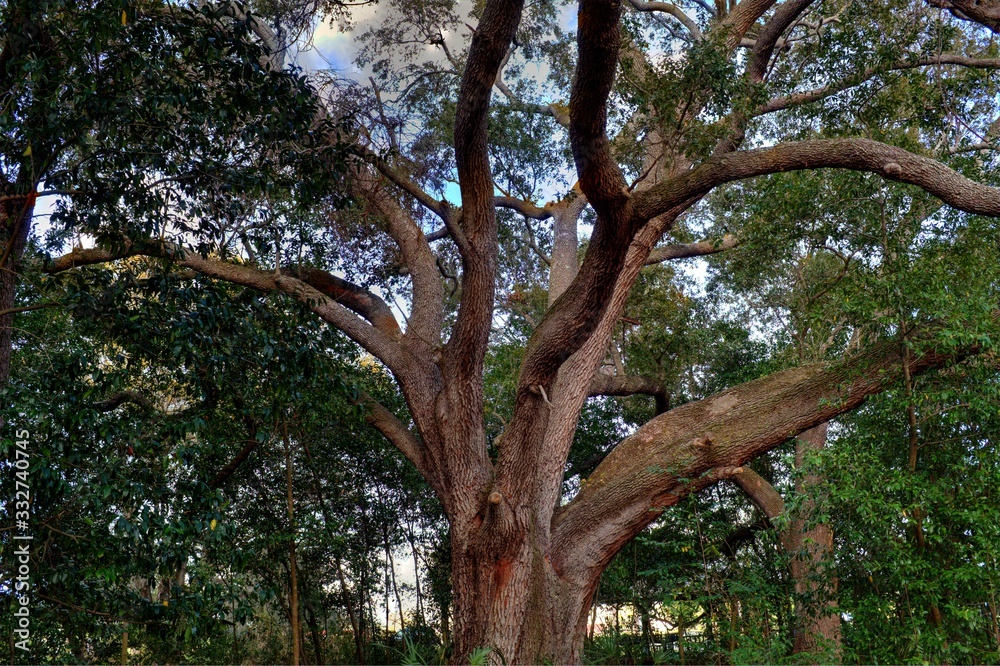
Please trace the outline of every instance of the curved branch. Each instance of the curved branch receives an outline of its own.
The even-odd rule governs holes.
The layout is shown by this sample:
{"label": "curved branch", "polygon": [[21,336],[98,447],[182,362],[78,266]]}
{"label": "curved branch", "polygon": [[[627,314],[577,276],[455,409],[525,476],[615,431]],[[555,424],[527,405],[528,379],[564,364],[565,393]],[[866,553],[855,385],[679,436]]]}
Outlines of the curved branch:
{"label": "curved branch", "polygon": [[749,79],[754,82],[763,81],[767,68],[773,54],[775,46],[781,36],[815,0],[788,0],[777,6],[772,16],[766,23],[754,41],[746,70]]}
{"label": "curved branch", "polygon": [[[751,49],[745,71],[747,80],[752,83],[759,83],[763,82],[775,48],[782,34],[795,25],[798,18],[815,0],[788,0],[776,7],[772,16],[767,20],[756,39],[752,40]],[[752,116],[743,110],[736,110],[728,120],[730,132],[716,147],[715,154],[721,154],[730,152],[740,147],[745,139],[748,122]]]}
{"label": "curved branch", "polygon": [[539,220],[544,220],[550,218],[552,214],[551,206],[538,207],[530,202],[508,196],[495,196],[495,207],[512,210],[526,217]]}
{"label": "curved branch", "polygon": [[748,467],[742,467],[741,471],[730,478],[736,483],[765,515],[769,520],[773,520],[785,512],[784,500],[774,487],[758,474]]}
{"label": "curved branch", "polygon": [[234,458],[223,467],[217,473],[208,483],[209,488],[215,489],[221,487],[237,470],[249,457],[261,442],[255,439],[251,439],[246,441],[244,445]]}
{"label": "curved branch", "polygon": [[741,0],[734,9],[713,27],[712,33],[724,36],[726,50],[731,51],[739,46],[742,39],[756,22],[762,16],[774,5],[775,0]]}
{"label": "curved branch", "polygon": [[995,33],[1000,34],[1000,3],[996,0],[927,0],[932,6],[947,9],[958,18],[978,23],[988,28]]}
{"label": "curved branch", "polygon": [[1000,217],[1000,189],[980,184],[965,177],[937,161],[911,153],[903,149],[867,139],[833,139],[784,143],[774,147],[734,152],[710,158],[684,175],[653,187],[632,197],[634,223],[652,219],[692,197],[702,196],[718,186],[728,182],[781,172],[825,168],[839,168],[876,173],[888,179],[918,186],[953,207],[971,213]]}
{"label": "curved branch", "polygon": [[497,469],[501,491],[507,498],[535,492],[537,485],[532,478],[538,471],[546,420],[554,405],[548,397],[561,364],[583,345],[600,321],[613,285],[622,269],[634,229],[629,228],[630,209],[627,183],[612,153],[606,132],[608,99],[614,82],[621,42],[620,27],[621,3],[615,0],[581,0],[578,13],[578,61],[570,99],[570,139],[581,190],[598,216],[585,261],[570,288],[555,301],[529,340],[518,380],[518,388],[510,424],[501,441],[514,444],[500,447]]}
{"label": "curved branch", "polygon": [[[741,465],[799,433],[859,406],[867,397],[880,392],[899,379],[901,363],[898,341],[886,341],[855,357],[833,364],[815,364],[782,371],[699,401],[688,403],[652,419],[613,449],[571,502],[553,518],[554,564],[558,570],[599,571],[624,544],[660,514],[666,507],[722,478],[740,478],[745,472]],[[964,354],[928,352],[909,361],[912,374],[953,361]],[[964,355],[975,353],[976,349],[966,349]]]}
{"label": "curved branch", "polygon": [[[436,258],[423,231],[410,215],[387,193],[380,180],[366,170],[360,172],[354,180],[354,186],[361,196],[377,210],[385,220],[388,232],[400,250],[404,264],[412,279],[412,308],[407,329],[407,343],[421,348],[420,353],[426,353],[439,344],[444,321],[444,301],[443,286],[437,274]],[[453,212],[446,202],[431,202],[447,224]],[[416,186],[410,181],[400,176],[401,181]],[[416,188],[419,193],[429,198],[422,190]],[[400,183],[390,178],[396,185]]]}
{"label": "curved branch", "polygon": [[70,252],[47,261],[43,268],[45,272],[53,274],[70,270],[74,268],[110,262],[138,255],[140,253],[129,246],[115,251],[111,251],[101,248],[75,248]]}
{"label": "curved branch", "polygon": [[621,4],[611,0],[581,0],[578,16],[578,62],[569,105],[571,145],[581,189],[600,218],[610,219],[616,209],[628,200],[627,183],[611,151],[611,147],[606,133],[608,100],[615,78],[621,45],[620,27]]}
{"label": "curved branch", "polygon": [[[50,262],[45,268],[47,272],[54,273],[79,266],[109,262],[131,256],[146,256],[171,260],[174,264],[194,270],[206,276],[263,291],[282,291],[297,299],[326,321],[339,329],[381,361],[395,373],[405,375],[410,364],[399,343],[398,324],[393,327],[387,322],[379,322],[385,328],[381,329],[360,318],[345,305],[331,299],[314,287],[296,278],[203,256],[170,243],[148,243],[130,245],[114,252],[99,248],[89,249],[77,249]],[[355,301],[354,305],[360,308],[360,303]]]}
{"label": "curved branch", "polygon": [[363,155],[379,172],[394,184],[411,196],[428,210],[434,213],[444,221],[449,209],[446,203],[435,199],[416,183],[391,166],[379,156],[368,150],[364,150]]}
{"label": "curved branch", "polygon": [[483,366],[495,299],[495,277],[497,265],[496,233],[497,227],[488,144],[488,113],[491,93],[520,21],[524,0],[487,0],[478,26],[474,33],[460,86],[455,119],[454,137],[455,159],[462,199],[462,228],[467,246],[463,252],[462,299],[447,351],[449,372],[458,383],[479,375]]}
{"label": "curved branch", "polygon": [[821,100],[861,84],[880,74],[934,65],[953,65],[962,67],[995,69],[1000,68],[1000,59],[975,58],[958,54],[945,53],[937,56],[910,61],[899,62],[882,67],[871,67],[841,81],[817,88],[772,99],[755,110],[752,115],[758,116]]}
{"label": "curved branch", "polygon": [[393,338],[398,338],[402,334],[397,321],[391,310],[382,298],[358,286],[321,269],[301,266],[291,266],[283,269],[282,273],[303,281],[335,301],[341,303],[372,323],[373,327]]}
{"label": "curved branch", "polygon": [[433,482],[434,477],[426,469],[425,448],[422,442],[389,410],[367,393],[362,393],[358,402],[365,408],[364,417],[367,422],[374,427],[409,460],[413,463],[429,482]]}
{"label": "curved branch", "polygon": [[689,32],[695,40],[701,40],[703,37],[700,29],[696,23],[678,6],[667,2],[650,2],[642,0],[628,0],[629,4],[638,11],[643,12],[661,12],[669,14],[679,21]]}
{"label": "curved branch", "polygon": [[[614,80],[620,47],[620,4],[609,0],[585,0],[580,3],[578,40],[579,58],[570,101],[570,138],[579,179],[578,186],[597,214],[597,220],[585,260],[570,289],[555,301],[529,342],[519,381],[522,391],[549,384],[562,361],[580,347],[599,320],[607,301],[608,289],[621,270],[631,238],[636,229],[629,226],[630,209],[627,183],[612,153],[606,133],[608,99]],[[521,395],[522,409],[536,409],[539,402]],[[516,407],[513,422],[520,420]]]}

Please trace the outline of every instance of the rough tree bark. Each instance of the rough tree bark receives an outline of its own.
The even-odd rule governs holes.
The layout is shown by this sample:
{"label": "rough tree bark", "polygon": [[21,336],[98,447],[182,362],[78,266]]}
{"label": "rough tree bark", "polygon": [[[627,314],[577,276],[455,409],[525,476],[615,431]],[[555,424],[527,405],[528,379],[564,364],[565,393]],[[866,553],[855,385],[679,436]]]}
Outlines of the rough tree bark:
{"label": "rough tree bark", "polygon": [[[834,658],[838,659],[841,643],[841,617],[831,610],[836,604],[837,582],[835,578],[825,578],[823,569],[831,563],[833,555],[833,531],[829,524],[807,525],[814,503],[811,499],[806,501],[799,515],[779,535],[782,548],[792,557],[790,571],[798,601],[795,610],[793,654],[807,654],[830,649]],[[785,504],[780,494],[764,479],[747,467],[732,477],[770,521],[785,513]],[[796,465],[801,468],[808,453],[821,450],[825,446],[828,427],[828,423],[823,423],[801,433],[796,438]],[[812,474],[799,479],[797,483],[797,492],[808,495],[822,479]]]}
{"label": "rough tree bark", "polygon": [[[841,619],[839,614],[831,610],[836,606],[837,579],[828,577],[825,568],[831,565],[833,556],[833,529],[828,523],[820,523],[810,527],[808,523],[814,502],[810,500],[805,503],[802,513],[789,526],[788,547],[792,555],[791,572],[798,599],[793,654],[810,653],[831,649],[838,655],[841,642]],[[796,464],[800,469],[809,455],[823,449],[826,443],[828,424],[824,423],[802,433],[796,439]],[[822,481],[816,474],[808,474],[798,480],[798,492],[808,495]]]}

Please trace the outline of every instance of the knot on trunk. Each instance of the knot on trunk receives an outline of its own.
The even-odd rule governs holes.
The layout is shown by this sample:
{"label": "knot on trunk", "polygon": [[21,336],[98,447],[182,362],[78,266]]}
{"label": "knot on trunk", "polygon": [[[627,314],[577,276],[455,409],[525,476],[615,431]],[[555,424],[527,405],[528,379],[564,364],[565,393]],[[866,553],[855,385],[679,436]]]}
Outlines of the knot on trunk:
{"label": "knot on trunk", "polygon": [[508,556],[513,553],[527,532],[526,525],[522,524],[506,496],[498,490],[494,489],[486,497],[480,513],[481,521],[474,539],[477,549],[484,557],[492,560]]}
{"label": "knot on trunk", "polygon": [[711,432],[706,434],[693,440],[692,445],[695,449],[703,451],[708,450],[714,442],[714,436]]}

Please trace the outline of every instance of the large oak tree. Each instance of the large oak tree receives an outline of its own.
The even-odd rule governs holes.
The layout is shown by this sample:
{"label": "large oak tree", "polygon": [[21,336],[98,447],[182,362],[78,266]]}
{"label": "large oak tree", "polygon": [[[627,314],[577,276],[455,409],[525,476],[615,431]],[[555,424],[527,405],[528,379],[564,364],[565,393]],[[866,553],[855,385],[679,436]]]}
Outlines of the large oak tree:
{"label": "large oak tree", "polygon": [[[445,34],[452,4],[432,5],[393,23],[395,32],[375,38],[442,51],[441,62],[397,77],[376,48],[367,55],[380,81],[360,103],[356,86],[336,87],[325,117],[345,108],[368,119],[353,130],[357,159],[349,174],[354,211],[313,211],[331,217],[330,228],[368,224],[394,242],[392,250],[352,239],[364,260],[348,266],[344,255],[314,253],[311,261],[266,253],[291,233],[292,216],[250,216],[251,222],[189,248],[190,236],[120,234],[106,247],[76,250],[52,261],[51,272],[138,255],[165,258],[205,276],[296,299],[378,359],[396,380],[409,408],[405,419],[363,395],[367,419],[410,460],[440,499],[450,524],[457,656],[488,645],[510,663],[579,662],[592,595],[602,572],[620,548],[687,494],[741,474],[745,463],[796,435],[829,421],[907,376],[978,351],[974,340],[951,346],[921,345],[917,353],[901,353],[899,339],[869,339],[835,361],[807,363],[660,413],[615,446],[573,494],[565,492],[565,468],[582,408],[591,395],[664,394],[658,380],[606,369],[613,336],[638,275],[647,264],[726,251],[739,244],[739,237],[659,245],[684,215],[730,184],[789,171],[844,169],[872,174],[922,201],[919,189],[965,214],[1000,217],[1000,190],[964,176],[988,167],[995,134],[989,73],[1000,65],[991,40],[995,12],[990,4],[890,2],[877,6],[807,0],[672,3],[582,0],[576,15],[576,49],[530,48],[545,24],[546,3],[526,9],[519,0],[489,0],[476,7],[466,50]],[[511,301],[499,250],[509,235],[508,212],[549,224],[548,302],[524,347],[513,403],[501,435],[487,436],[484,369],[498,307]],[[564,198],[539,207],[531,187],[509,187],[521,166],[497,151],[498,111],[549,120],[553,142],[570,148],[577,181]],[[567,105],[505,82],[505,67],[547,56],[572,72]],[[445,111],[441,117],[397,118],[378,87],[394,83],[402,100],[415,80],[443,80],[431,100]],[[917,91],[884,131],[863,133],[852,125],[851,108],[877,104],[881,89]],[[408,284],[405,322],[369,284],[384,278],[387,264]],[[427,150],[434,121],[453,132],[449,149]],[[919,97],[935,87],[948,87],[947,101],[920,108]],[[577,228],[586,208],[592,228],[581,258]],[[440,196],[441,183],[457,180],[461,206]],[[933,339],[934,321],[909,334],[913,341]]]}

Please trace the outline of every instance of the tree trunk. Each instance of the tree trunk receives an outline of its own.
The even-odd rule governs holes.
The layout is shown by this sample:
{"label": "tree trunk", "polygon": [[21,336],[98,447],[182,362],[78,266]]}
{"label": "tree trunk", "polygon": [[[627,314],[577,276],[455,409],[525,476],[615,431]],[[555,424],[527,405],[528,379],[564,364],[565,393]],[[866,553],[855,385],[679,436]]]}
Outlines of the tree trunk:
{"label": "tree trunk", "polygon": [[394,559],[392,555],[392,550],[388,535],[388,525],[384,526],[384,540],[388,562],[388,566],[391,584],[395,599],[396,599],[400,625],[400,629],[405,636],[406,627],[400,594],[395,573],[395,568]]}
{"label": "tree trunk", "polygon": [[442,643],[445,648],[451,645],[452,640],[449,620],[450,618],[450,607],[446,605],[440,609],[441,616],[440,619],[440,628],[442,636]]}
{"label": "tree trunk", "polygon": [[[804,504],[802,515],[791,523],[788,539],[792,553],[791,572],[797,597],[795,635],[793,654],[810,653],[832,649],[838,660],[841,646],[841,620],[839,614],[833,610],[836,606],[837,579],[827,577],[826,567],[831,566],[833,555],[833,531],[829,524],[819,524],[807,529],[806,525],[815,503],[811,499]],[[809,453],[822,450],[826,442],[828,424],[824,423],[799,435],[796,441],[796,466],[801,467]],[[821,479],[813,473],[800,478],[798,492],[809,493],[820,484]]]}
{"label": "tree trunk", "polygon": [[[354,607],[347,586],[341,560],[339,556],[335,556],[334,560],[341,591],[341,596],[347,612],[351,626],[355,647],[355,658],[357,664],[365,664],[363,637],[360,629],[359,623],[354,611]],[[364,609],[359,609],[362,614]]]}
{"label": "tree trunk", "polygon": [[[0,257],[3,261],[0,265],[0,312],[7,311],[14,307],[19,265],[28,236],[33,209],[34,197],[23,201],[18,200],[0,205],[0,229],[3,233],[0,237]],[[10,378],[14,313],[0,315],[0,388],[5,387]]]}
{"label": "tree trunk", "polygon": [[492,649],[496,658],[510,664],[538,663],[545,661],[562,664],[580,663],[587,630],[592,598],[598,579],[578,580],[561,577],[551,564],[543,543],[525,538],[515,552],[493,552],[452,529],[453,589],[455,597],[455,658],[460,660],[473,649],[487,647]]}
{"label": "tree trunk", "polygon": [[287,491],[287,511],[291,536],[288,544],[289,554],[289,585],[290,589],[289,600],[289,615],[292,638],[292,666],[298,666],[300,661],[301,639],[298,610],[298,588],[296,554],[296,541],[294,535],[295,523],[294,516],[293,469],[291,445],[287,430],[287,424],[283,422],[283,432],[285,448],[286,481]]}
{"label": "tree trunk", "polygon": [[596,628],[596,618],[599,602],[600,580],[599,582],[595,591],[591,605],[591,615],[590,624],[587,636],[587,640],[593,641]]}
{"label": "tree trunk", "polygon": [[419,555],[411,523],[407,523],[407,540],[410,546],[414,564],[415,591],[416,597],[416,606],[415,610],[416,616],[416,623],[421,626],[425,623],[423,610],[422,593],[420,582],[419,565]]}
{"label": "tree trunk", "polygon": [[578,219],[587,201],[576,186],[572,193],[559,205],[553,211],[552,217],[553,229],[553,246],[549,277],[548,303],[549,307],[566,291],[579,271],[578,258],[579,245],[578,234]]}
{"label": "tree trunk", "polygon": [[324,658],[319,629],[315,614],[307,604],[306,609],[306,617],[314,647],[315,659],[315,664],[320,665],[324,664]]}

